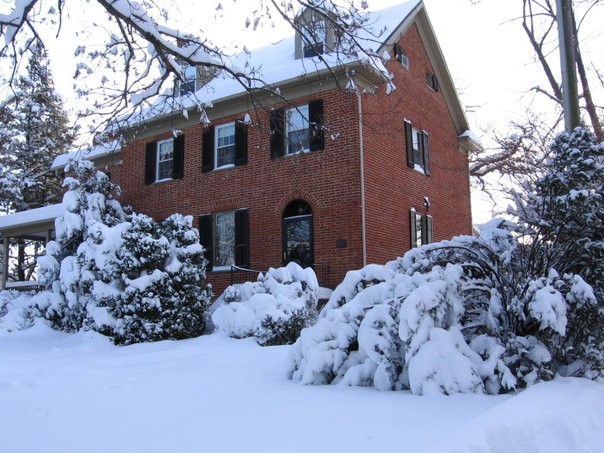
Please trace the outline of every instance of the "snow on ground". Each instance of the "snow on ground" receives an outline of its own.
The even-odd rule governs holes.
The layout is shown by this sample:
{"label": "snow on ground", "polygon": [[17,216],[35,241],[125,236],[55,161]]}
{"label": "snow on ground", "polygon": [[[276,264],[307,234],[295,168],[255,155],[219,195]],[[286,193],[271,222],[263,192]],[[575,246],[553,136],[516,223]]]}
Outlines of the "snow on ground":
{"label": "snow on ground", "polygon": [[604,384],[578,379],[566,379],[537,385],[515,396],[456,395],[452,396],[414,396],[407,392],[381,392],[374,389],[333,386],[302,386],[286,379],[287,346],[261,348],[251,340],[235,340],[213,335],[178,342],[172,341],[116,347],[103,337],[91,332],[74,334],[56,333],[39,321],[32,329],[11,333],[0,333],[0,443],[2,452],[190,452],[286,452],[291,453],[354,452],[600,452],[604,441]]}

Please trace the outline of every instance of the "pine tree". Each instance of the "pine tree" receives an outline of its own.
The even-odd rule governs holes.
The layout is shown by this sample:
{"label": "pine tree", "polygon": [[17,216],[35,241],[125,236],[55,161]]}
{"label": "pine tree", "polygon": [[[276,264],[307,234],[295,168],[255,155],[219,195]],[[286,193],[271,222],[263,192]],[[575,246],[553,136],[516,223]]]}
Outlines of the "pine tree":
{"label": "pine tree", "polygon": [[212,295],[210,287],[204,283],[206,262],[197,230],[192,227],[192,217],[175,214],[160,223],[143,214],[137,214],[122,206],[112,195],[119,190],[104,173],[96,170],[90,161],[83,160],[75,164],[72,177],[66,178],[67,192],[63,195],[64,214],[56,220],[56,239],[48,244],[46,255],[40,258],[40,276],[48,289],[34,296],[33,313],[48,319],[55,328],[68,331],[91,329],[112,337],[116,344],[188,338],[200,335],[205,327],[205,313]]}
{"label": "pine tree", "polygon": [[536,263],[542,266],[545,273],[550,268],[554,268],[560,273],[571,273],[579,275],[594,288],[599,299],[604,296],[604,226],[604,143],[596,143],[595,135],[587,128],[577,128],[571,133],[561,133],[552,143],[550,152],[551,159],[545,166],[545,172],[537,180],[533,188],[529,183],[523,187],[523,196],[516,194],[516,209],[512,212],[519,217],[522,235],[533,238],[534,245],[540,247],[543,261]]}
{"label": "pine tree", "polygon": [[[5,210],[17,212],[40,207],[59,202],[62,195],[62,177],[49,169],[57,156],[66,152],[73,142],[75,137],[74,131],[69,125],[68,119],[61,100],[55,91],[47,53],[42,44],[38,42],[27,66],[27,74],[20,76],[14,93],[0,108],[0,114],[3,126],[0,130],[0,144],[1,150],[0,167],[0,204]],[[28,280],[33,273],[36,258],[43,251],[40,243],[19,239],[16,244],[17,265],[13,272],[17,280]]]}

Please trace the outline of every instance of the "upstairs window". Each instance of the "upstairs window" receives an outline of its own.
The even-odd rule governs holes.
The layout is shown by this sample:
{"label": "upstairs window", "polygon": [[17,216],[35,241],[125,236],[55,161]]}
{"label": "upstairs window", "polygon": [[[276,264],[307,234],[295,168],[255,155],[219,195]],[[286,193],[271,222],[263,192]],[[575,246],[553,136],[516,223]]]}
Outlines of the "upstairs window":
{"label": "upstairs window", "polygon": [[169,140],[164,140],[157,143],[157,167],[156,180],[168,179],[172,178],[173,169],[174,147],[174,143],[173,139],[167,139]]}
{"label": "upstairs window", "polygon": [[411,244],[411,248],[421,247],[423,245],[433,242],[433,223],[432,216],[418,213],[413,207],[410,211],[410,222]]}
{"label": "upstairs window", "polygon": [[439,85],[437,77],[433,74],[429,72],[426,72],[426,83],[431,89],[435,91],[439,91]]}
{"label": "upstairs window", "polygon": [[285,154],[293,154],[304,151],[310,151],[310,132],[309,109],[308,104],[297,107],[288,108],[285,112]]}
{"label": "upstairs window", "polygon": [[324,53],[326,49],[326,39],[327,37],[325,19],[314,17],[302,27],[304,36],[303,41],[303,54],[304,58],[308,58],[315,57]]}
{"label": "upstairs window", "polygon": [[275,110],[271,112],[271,154],[272,158],[280,156],[295,154],[306,151],[314,151],[323,149],[324,145],[323,122],[323,104],[322,100],[316,100],[306,104],[291,108]]}
{"label": "upstairs window", "polygon": [[247,124],[240,120],[233,122],[209,127],[203,132],[202,157],[202,172],[208,172],[217,169],[226,168],[243,165],[247,164]]}
{"label": "upstairs window", "polygon": [[184,173],[184,134],[173,138],[147,143],[145,157],[145,184],[150,184],[158,181],[182,178]]}
{"label": "upstairs window", "polygon": [[195,91],[196,87],[197,72],[197,68],[195,66],[187,65],[184,69],[184,80],[179,81],[179,92],[180,96],[184,96],[189,94]]}
{"label": "upstairs window", "polygon": [[219,212],[202,216],[199,219],[200,242],[205,250],[205,256],[208,261],[207,270],[230,270],[231,266],[249,267],[249,216],[247,208],[231,211]]}
{"label": "upstairs window", "polygon": [[235,123],[229,123],[229,124],[218,126],[216,127],[215,142],[215,157],[216,167],[218,168],[226,166],[234,165],[235,157]]}
{"label": "upstairs window", "polygon": [[407,165],[427,175],[430,175],[430,156],[429,137],[428,133],[415,127],[408,121],[404,121],[405,129],[406,149],[407,161]]}
{"label": "upstairs window", "polygon": [[400,62],[403,67],[404,68],[408,70],[409,68],[409,60],[405,50],[395,43],[393,47],[394,52],[394,56],[397,61]]}

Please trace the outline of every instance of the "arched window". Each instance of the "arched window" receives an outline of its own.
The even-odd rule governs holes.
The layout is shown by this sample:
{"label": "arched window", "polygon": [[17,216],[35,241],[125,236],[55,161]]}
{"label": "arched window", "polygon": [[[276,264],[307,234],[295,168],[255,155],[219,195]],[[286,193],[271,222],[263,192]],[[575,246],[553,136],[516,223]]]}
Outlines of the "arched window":
{"label": "arched window", "polygon": [[302,200],[295,200],[288,204],[283,213],[283,249],[284,265],[293,261],[303,267],[309,267],[313,265],[314,259],[313,222],[312,209],[309,204]]}

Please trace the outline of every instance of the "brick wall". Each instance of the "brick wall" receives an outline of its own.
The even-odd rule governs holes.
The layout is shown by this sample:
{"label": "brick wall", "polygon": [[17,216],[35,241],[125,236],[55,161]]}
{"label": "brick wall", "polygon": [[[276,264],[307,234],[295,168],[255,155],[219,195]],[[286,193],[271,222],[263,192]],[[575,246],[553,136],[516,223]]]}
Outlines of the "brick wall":
{"label": "brick wall", "polygon": [[[359,268],[362,264],[359,136],[356,95],[336,89],[315,93],[291,101],[295,106],[321,97],[324,106],[325,146],[323,150],[271,159],[270,148],[269,109],[250,110],[252,122],[248,129],[248,160],[247,165],[201,173],[202,125],[185,127],[185,166],[183,179],[144,185],[145,146],[147,142],[170,137],[170,124],[166,124],[164,133],[147,140],[134,141],[122,150],[122,165],[112,170],[112,177],[123,189],[122,201],[160,220],[175,212],[192,215],[196,226],[199,215],[242,208],[249,209],[250,253],[250,268],[262,271],[283,264],[282,233],[282,213],[289,202],[300,198],[311,205],[313,212],[315,262],[321,270],[322,285],[334,288],[342,279],[346,271]],[[387,68],[394,74],[395,92],[387,94],[384,85],[374,94],[362,94],[365,168],[367,247],[367,262],[382,263],[401,255],[410,248],[409,209],[413,207],[424,214],[423,197],[430,197],[431,206],[428,212],[434,219],[434,240],[440,240],[471,232],[471,224],[467,158],[457,147],[456,131],[442,94],[426,86],[426,72],[432,69],[416,28],[412,26],[399,42],[411,61],[409,70],[403,69],[397,61],[391,61]],[[404,118],[430,133],[431,175],[427,176],[406,166]],[[208,279],[218,295],[230,282],[230,272],[211,272]],[[215,125],[243,118],[245,111],[237,115],[213,120]],[[336,247],[336,240],[346,240],[346,247]]]}
{"label": "brick wall", "polygon": [[[388,69],[394,76],[393,80],[396,90],[387,95],[385,86],[380,87],[375,95],[363,95],[363,109],[367,231],[368,235],[368,262],[381,263],[401,255],[410,248],[409,211],[413,207],[420,213],[427,213],[433,217],[435,241],[448,239],[455,235],[471,233],[470,195],[467,156],[459,150],[456,139],[457,133],[442,92],[431,89],[426,83],[426,71],[435,74],[416,28],[413,24],[398,43],[406,53],[410,62],[408,70],[395,60],[388,62]],[[415,126],[429,133],[431,172],[430,177],[407,166],[404,119],[409,119]],[[431,207],[426,211],[423,206],[426,195],[430,201]]]}
{"label": "brick wall", "polygon": [[[339,90],[333,90],[294,100],[296,105],[320,98],[324,103],[325,145],[323,150],[271,159],[270,146],[269,110],[261,109],[251,112],[252,123],[248,128],[248,160],[247,165],[201,173],[202,125],[185,128],[185,166],[183,179],[144,185],[145,146],[147,142],[170,137],[169,131],[148,140],[134,141],[122,150],[122,164],[112,172],[112,177],[122,188],[123,202],[160,220],[175,212],[192,215],[196,225],[199,215],[242,208],[249,209],[250,253],[250,268],[261,270],[283,265],[282,244],[282,218],[285,207],[293,200],[302,199],[312,206],[313,218],[315,262],[322,270],[324,286],[334,287],[341,281],[346,271],[361,266],[361,254],[358,126],[355,96]],[[230,282],[230,272],[211,272],[208,277],[218,294]],[[243,114],[214,121],[215,125],[243,118]],[[347,247],[336,248],[337,239],[345,239]]]}

